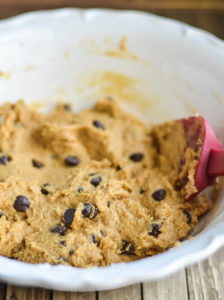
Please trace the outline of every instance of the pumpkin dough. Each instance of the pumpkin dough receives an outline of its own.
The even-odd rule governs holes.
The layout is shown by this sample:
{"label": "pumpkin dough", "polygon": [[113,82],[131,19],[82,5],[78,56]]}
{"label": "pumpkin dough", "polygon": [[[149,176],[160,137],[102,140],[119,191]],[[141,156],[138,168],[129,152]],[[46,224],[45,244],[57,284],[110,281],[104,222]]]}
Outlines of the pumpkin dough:
{"label": "pumpkin dough", "polygon": [[[74,114],[69,105],[58,104],[57,108],[47,115],[32,110],[21,101],[13,105],[6,103],[0,109],[1,122],[0,137],[0,255],[32,263],[67,264],[78,267],[103,266],[119,262],[127,262],[162,252],[174,246],[176,242],[185,238],[193,229],[197,223],[199,217],[212,207],[212,201],[199,195],[188,203],[183,201],[187,190],[194,191],[193,178],[200,151],[186,146],[182,123],[168,123],[149,129],[140,121],[120,109],[116,102],[108,99],[99,102],[91,109]],[[166,137],[175,132],[175,142]],[[185,162],[183,167],[183,152]]]}

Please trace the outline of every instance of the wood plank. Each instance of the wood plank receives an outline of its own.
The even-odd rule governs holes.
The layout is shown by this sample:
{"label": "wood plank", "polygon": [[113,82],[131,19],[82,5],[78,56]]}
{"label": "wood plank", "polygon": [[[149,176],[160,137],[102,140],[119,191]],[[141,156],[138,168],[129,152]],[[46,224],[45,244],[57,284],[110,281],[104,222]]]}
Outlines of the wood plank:
{"label": "wood plank", "polygon": [[221,12],[223,13],[214,14],[208,13],[210,12],[203,14],[196,14],[195,23],[195,25],[212,33],[223,39],[224,39],[224,11]]}
{"label": "wood plank", "polygon": [[187,284],[185,270],[181,270],[175,274],[160,280],[148,283],[144,283],[143,286],[143,299],[146,300],[171,300],[175,299],[188,300]]}
{"label": "wood plank", "polygon": [[106,7],[128,9],[140,9],[144,10],[159,9],[219,9],[224,9],[224,1],[220,0],[186,0],[182,1],[178,0],[125,0],[72,0],[40,0],[36,1],[24,0],[0,0],[0,7],[9,8],[29,7],[29,9],[51,8],[56,7],[74,7],[72,6],[81,7]]}
{"label": "wood plank", "polygon": [[157,13],[163,16],[179,20],[187,23],[194,26],[201,28],[210,32],[223,39],[224,39],[224,10],[219,12],[205,11],[204,12],[196,11],[189,12],[185,11],[164,11],[160,10],[162,11],[157,11]]}
{"label": "wood plank", "polygon": [[13,8],[7,9],[2,9],[0,5],[0,20],[6,18],[14,16],[22,13],[26,11],[19,9],[11,9]]}
{"label": "wood plank", "polygon": [[98,300],[141,300],[141,285],[139,284],[135,284],[137,285],[134,285],[118,289],[106,291],[102,291],[98,293]]}
{"label": "wood plank", "polygon": [[6,285],[5,284],[0,282],[0,300],[4,300],[5,298],[6,289]]}
{"label": "wood plank", "polygon": [[224,299],[224,258],[223,260],[224,252],[224,247],[214,255],[207,260],[203,262],[194,265],[187,268],[187,278],[188,282],[189,292],[190,299],[195,300],[203,300],[201,299],[210,300],[220,300]]}
{"label": "wood plank", "polygon": [[96,300],[96,293],[94,292],[69,292],[53,291],[53,295],[52,300]]}
{"label": "wood plank", "polygon": [[6,300],[49,300],[51,299],[51,294],[50,290],[43,289],[37,288],[15,287],[17,286],[8,285],[7,288],[6,296]]}

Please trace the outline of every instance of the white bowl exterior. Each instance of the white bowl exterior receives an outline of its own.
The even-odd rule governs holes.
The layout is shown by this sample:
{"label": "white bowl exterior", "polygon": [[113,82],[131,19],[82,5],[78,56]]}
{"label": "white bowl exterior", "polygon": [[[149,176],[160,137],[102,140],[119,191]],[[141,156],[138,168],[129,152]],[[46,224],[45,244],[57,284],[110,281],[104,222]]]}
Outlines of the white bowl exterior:
{"label": "white bowl exterior", "polygon": [[[124,12],[105,10],[86,10],[65,9],[61,10],[31,13],[0,22],[0,103],[7,101],[15,101],[21,98],[28,102],[42,101],[51,105],[57,101],[73,102],[76,110],[92,105],[94,101],[104,96],[121,96],[116,99],[148,123],[183,117],[196,112],[203,115],[214,127],[220,139],[224,142],[224,120],[223,116],[224,106],[224,43],[211,35],[182,23],[144,13],[128,11]],[[184,242],[182,246],[153,257],[126,264],[118,264],[103,268],[81,269],[62,266],[32,265],[0,257],[0,279],[16,284],[31,285],[64,290],[99,290],[115,288],[141,281],[155,280],[169,274],[189,264],[205,258],[224,244],[224,200],[223,192],[211,216],[212,220],[206,226],[194,239]],[[116,75],[116,80],[126,78],[133,83],[129,91],[122,88],[117,94],[112,92],[108,77],[103,76],[108,73]],[[127,52],[118,49],[122,37],[127,37]]]}

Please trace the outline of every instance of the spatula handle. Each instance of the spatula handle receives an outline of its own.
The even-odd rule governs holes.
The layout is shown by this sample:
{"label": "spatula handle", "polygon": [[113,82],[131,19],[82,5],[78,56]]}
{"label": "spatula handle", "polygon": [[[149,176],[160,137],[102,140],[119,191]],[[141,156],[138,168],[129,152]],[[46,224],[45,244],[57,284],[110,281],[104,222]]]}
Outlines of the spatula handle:
{"label": "spatula handle", "polygon": [[207,175],[218,176],[223,176],[224,174],[224,151],[222,150],[213,150],[215,149],[211,150],[209,158],[207,171]]}

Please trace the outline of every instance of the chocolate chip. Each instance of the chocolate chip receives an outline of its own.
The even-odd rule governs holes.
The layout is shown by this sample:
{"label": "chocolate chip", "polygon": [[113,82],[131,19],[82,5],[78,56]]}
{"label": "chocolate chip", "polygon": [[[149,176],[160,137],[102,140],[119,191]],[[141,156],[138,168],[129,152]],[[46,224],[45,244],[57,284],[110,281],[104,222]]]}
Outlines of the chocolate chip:
{"label": "chocolate chip", "polygon": [[49,191],[47,189],[43,188],[41,188],[41,193],[45,195],[48,195],[49,193]]}
{"label": "chocolate chip", "polygon": [[83,189],[80,185],[77,190],[78,193],[80,193],[84,190]]}
{"label": "chocolate chip", "polygon": [[40,162],[36,160],[32,159],[32,161],[33,167],[38,168],[42,168],[44,166],[43,163]]}
{"label": "chocolate chip", "polygon": [[5,213],[0,212],[0,219],[4,214]]}
{"label": "chocolate chip", "polygon": [[152,228],[150,233],[148,234],[157,238],[158,236],[158,235],[162,232],[158,230],[162,227],[161,226],[160,224],[152,224]]}
{"label": "chocolate chip", "polygon": [[65,241],[60,241],[60,244],[66,247],[67,245]]}
{"label": "chocolate chip", "polygon": [[70,111],[71,109],[70,105],[68,104],[64,104],[63,107],[66,111]]}
{"label": "chocolate chip", "polygon": [[119,171],[123,169],[119,166],[119,165],[116,167],[116,171]]}
{"label": "chocolate chip", "polygon": [[144,194],[145,192],[145,190],[144,189],[140,189],[139,192],[140,194]]}
{"label": "chocolate chip", "polygon": [[125,240],[122,241],[121,254],[129,255],[133,255],[134,253],[134,245],[131,243]]}
{"label": "chocolate chip", "polygon": [[129,159],[135,162],[139,162],[142,161],[142,160],[144,156],[144,154],[142,153],[133,153],[133,154],[129,156]]}
{"label": "chocolate chip", "polygon": [[64,222],[69,225],[72,224],[74,217],[76,209],[72,208],[68,209],[67,209],[64,214]]}
{"label": "chocolate chip", "polygon": [[57,225],[51,228],[50,231],[53,233],[58,233],[60,235],[64,236],[66,231],[66,227],[60,224],[57,224]]}
{"label": "chocolate chip", "polygon": [[28,198],[26,196],[20,195],[18,196],[17,196],[15,200],[14,205],[13,205],[16,211],[20,212],[24,212],[30,207],[30,203]]}
{"label": "chocolate chip", "polygon": [[92,124],[96,127],[103,130],[105,129],[104,125],[99,121],[98,120],[94,120]]}
{"label": "chocolate chip", "polygon": [[159,201],[163,200],[165,198],[166,194],[166,190],[162,189],[158,189],[160,190],[156,190],[156,191],[152,193],[152,198],[153,196],[154,200]]}
{"label": "chocolate chip", "polygon": [[49,193],[49,191],[45,188],[51,185],[48,183],[44,183],[41,188],[41,193],[45,195],[48,195]]}
{"label": "chocolate chip", "polygon": [[65,158],[65,164],[68,166],[72,166],[70,167],[74,166],[77,166],[80,162],[79,158],[75,156],[68,156],[66,157]]}
{"label": "chocolate chip", "polygon": [[91,236],[93,243],[97,243],[97,239],[95,235],[93,234],[91,234]]}
{"label": "chocolate chip", "polygon": [[90,182],[93,186],[97,187],[100,183],[102,180],[103,179],[99,176],[97,177],[92,178]]}
{"label": "chocolate chip", "polygon": [[110,201],[107,201],[107,206],[109,209],[110,205]]}
{"label": "chocolate chip", "polygon": [[103,230],[100,230],[101,235],[104,237],[105,237],[105,234]]}
{"label": "chocolate chip", "polygon": [[82,214],[84,218],[88,218],[90,216],[92,209],[92,208],[91,204],[87,203],[84,203],[84,207],[82,211]]}
{"label": "chocolate chip", "polygon": [[99,213],[100,212],[98,208],[95,204],[93,204],[92,209],[92,213],[90,217],[92,219],[96,217]]}
{"label": "chocolate chip", "polygon": [[191,214],[186,210],[183,211],[183,212],[185,215],[187,219],[187,224],[190,224],[192,220]]}
{"label": "chocolate chip", "polygon": [[96,217],[99,213],[99,211],[96,205],[94,204],[84,203],[84,207],[82,211],[82,214],[84,218],[87,218],[92,219]]}
{"label": "chocolate chip", "polygon": [[10,157],[6,155],[2,155],[1,157],[0,155],[0,163],[1,165],[5,165],[12,159]]}

